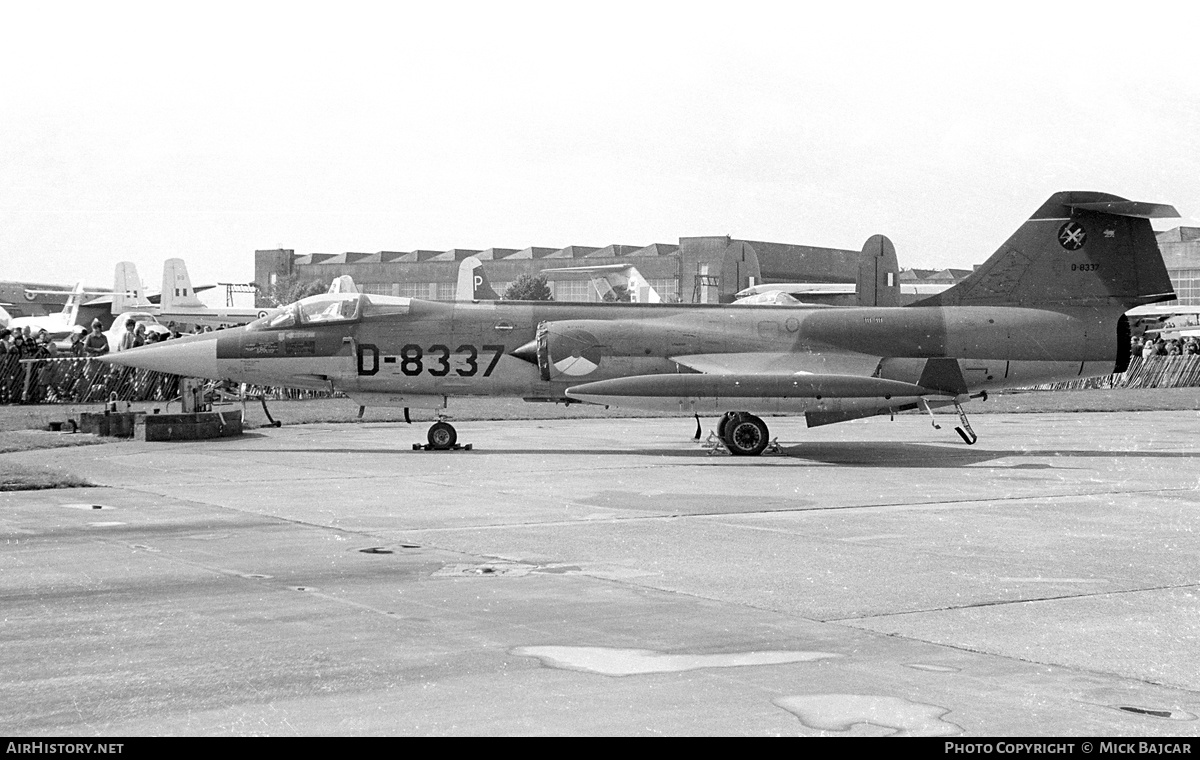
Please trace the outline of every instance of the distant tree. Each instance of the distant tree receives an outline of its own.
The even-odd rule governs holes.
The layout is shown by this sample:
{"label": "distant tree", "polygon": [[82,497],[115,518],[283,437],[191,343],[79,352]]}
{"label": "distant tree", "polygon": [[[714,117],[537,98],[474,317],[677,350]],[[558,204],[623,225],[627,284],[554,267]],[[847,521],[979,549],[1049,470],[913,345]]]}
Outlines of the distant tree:
{"label": "distant tree", "polygon": [[289,304],[309,296],[326,292],[331,284],[328,280],[304,278],[295,274],[278,278],[262,297],[265,305],[277,307]]}
{"label": "distant tree", "polygon": [[545,275],[534,276],[527,274],[522,274],[518,279],[511,283],[505,291],[502,297],[505,300],[542,301],[550,301],[554,300]]}

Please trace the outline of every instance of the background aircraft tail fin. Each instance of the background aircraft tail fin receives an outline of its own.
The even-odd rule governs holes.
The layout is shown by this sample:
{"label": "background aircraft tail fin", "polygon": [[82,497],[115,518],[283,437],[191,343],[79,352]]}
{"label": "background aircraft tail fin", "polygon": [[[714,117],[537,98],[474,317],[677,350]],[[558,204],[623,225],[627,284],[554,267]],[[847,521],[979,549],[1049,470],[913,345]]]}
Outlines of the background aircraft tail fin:
{"label": "background aircraft tail fin", "polygon": [[602,265],[542,269],[541,275],[565,274],[569,277],[588,276],[601,301],[620,301],[636,303],[661,303],[661,297],[635,266],[628,264],[608,264]]}
{"label": "background aircraft tail fin", "polygon": [[115,269],[111,313],[115,315],[145,307],[150,305],[143,288],[135,266],[132,262],[119,262]]}
{"label": "background aircraft tail fin", "polygon": [[84,294],[84,290],[82,282],[76,282],[64,305],[62,312],[68,325],[75,325],[78,316],[80,308],[83,302]]}
{"label": "background aircraft tail fin", "polygon": [[203,302],[196,296],[184,261],[178,258],[171,258],[164,261],[162,285],[161,304],[164,311],[179,307],[194,308],[204,308]]}
{"label": "background aircraft tail fin", "polygon": [[856,289],[858,306],[900,306],[899,268],[897,256],[892,242],[884,235],[874,235],[866,242],[860,255]]}
{"label": "background aircraft tail fin", "polygon": [[1172,299],[1174,294],[1149,218],[1179,217],[1172,206],[1129,201],[1112,195],[1094,192],[1060,192],[1053,195],[987,261],[963,281],[941,293],[913,304],[917,306],[984,305],[1059,306],[1121,306],[1125,308]]}
{"label": "background aircraft tail fin", "polygon": [[351,294],[359,292],[358,289],[350,275],[340,275],[332,281],[327,292],[330,294],[349,293]]}
{"label": "background aircraft tail fin", "polygon": [[500,295],[495,292],[485,274],[481,260],[473,256],[468,256],[460,264],[456,288],[456,300],[462,301],[483,300],[500,300]]}
{"label": "background aircraft tail fin", "polygon": [[625,274],[628,279],[627,287],[630,293],[631,301],[635,303],[661,303],[661,298],[657,292],[643,276],[636,267],[630,266]]}

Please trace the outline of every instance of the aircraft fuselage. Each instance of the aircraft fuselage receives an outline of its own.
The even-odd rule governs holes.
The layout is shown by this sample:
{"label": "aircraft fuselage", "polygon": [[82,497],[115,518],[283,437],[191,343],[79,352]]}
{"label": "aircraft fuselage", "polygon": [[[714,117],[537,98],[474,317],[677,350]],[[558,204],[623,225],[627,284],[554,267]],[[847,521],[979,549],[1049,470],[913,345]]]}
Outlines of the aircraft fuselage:
{"label": "aircraft fuselage", "polygon": [[[1114,308],[931,307],[927,308],[820,308],[672,305],[600,305],[514,302],[448,303],[369,297],[382,308],[396,301],[397,312],[373,315],[369,304],[359,318],[326,323],[314,322],[224,331],[216,339],[216,374],[239,382],[340,390],[368,405],[439,407],[452,396],[503,396],[568,402],[567,388],[610,378],[698,372],[792,375],[799,373],[851,375],[918,383],[926,373],[928,359],[956,359],[968,392],[1111,373],[1120,353],[1117,324],[1121,314]],[[749,409],[802,411],[813,407],[813,398],[782,402],[769,396],[747,402]],[[646,398],[626,405],[653,408],[678,407],[678,401]]]}

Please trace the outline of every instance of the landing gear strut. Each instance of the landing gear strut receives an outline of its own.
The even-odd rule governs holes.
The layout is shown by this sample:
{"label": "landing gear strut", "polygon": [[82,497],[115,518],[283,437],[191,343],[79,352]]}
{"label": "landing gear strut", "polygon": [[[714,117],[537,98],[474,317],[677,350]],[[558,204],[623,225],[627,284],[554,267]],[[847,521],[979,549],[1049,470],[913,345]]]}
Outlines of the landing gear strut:
{"label": "landing gear strut", "polygon": [[956,433],[962,438],[967,445],[973,445],[977,440],[977,435],[973,432],[966,414],[959,402],[956,399],[954,406],[960,417],[961,426],[955,428]]}
{"label": "landing gear strut", "polygon": [[[971,427],[968,418],[959,401],[956,399],[953,404],[959,416],[961,425],[955,428],[955,432],[960,436],[967,445],[972,445],[977,442],[978,438]],[[924,398],[920,398],[920,402],[924,409],[930,416],[934,428],[940,430],[941,426],[937,422],[933,412],[928,403]],[[987,396],[984,391],[981,396],[985,401]]]}

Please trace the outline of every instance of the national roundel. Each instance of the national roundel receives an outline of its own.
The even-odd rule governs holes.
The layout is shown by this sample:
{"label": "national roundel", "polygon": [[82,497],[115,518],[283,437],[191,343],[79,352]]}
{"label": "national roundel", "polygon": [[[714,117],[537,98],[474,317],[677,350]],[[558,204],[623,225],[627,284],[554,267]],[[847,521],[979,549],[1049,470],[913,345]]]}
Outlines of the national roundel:
{"label": "national roundel", "polygon": [[582,376],[590,373],[597,369],[602,359],[597,339],[589,332],[576,328],[566,328],[549,347],[550,361],[559,373],[570,376]]}
{"label": "national roundel", "polygon": [[1086,233],[1083,227],[1078,223],[1073,221],[1069,221],[1060,228],[1058,235],[1058,241],[1063,248],[1070,251],[1080,250],[1086,241]]}

